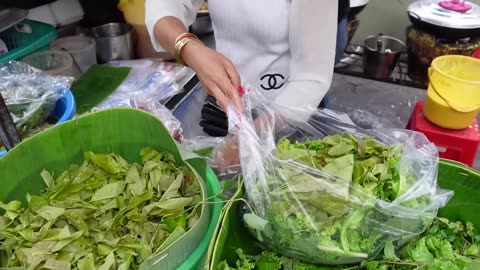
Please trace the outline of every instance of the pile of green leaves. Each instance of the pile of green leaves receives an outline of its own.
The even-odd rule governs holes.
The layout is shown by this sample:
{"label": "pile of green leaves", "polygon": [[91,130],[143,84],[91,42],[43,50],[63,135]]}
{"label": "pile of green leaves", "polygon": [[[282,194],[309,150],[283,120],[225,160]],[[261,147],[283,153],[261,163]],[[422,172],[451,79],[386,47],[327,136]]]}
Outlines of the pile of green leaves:
{"label": "pile of green leaves", "polygon": [[[254,205],[264,204],[264,214],[248,213],[243,216],[247,226],[258,239],[272,249],[284,255],[314,263],[335,264],[344,264],[355,263],[376,256],[387,240],[398,240],[403,237],[413,237],[423,232],[434,217],[418,217],[407,221],[388,211],[379,211],[378,200],[389,203],[407,191],[414,182],[414,177],[399,173],[399,163],[402,157],[402,145],[387,146],[377,142],[372,138],[357,139],[350,134],[339,134],[319,140],[293,143],[284,139],[277,147],[276,157],[278,161],[266,163],[267,181],[259,181],[257,187],[259,194],[250,198],[263,198],[264,201],[254,201]],[[410,200],[408,206],[419,207],[428,201]],[[396,231],[405,235],[391,235],[388,231]]]}
{"label": "pile of green leaves", "polygon": [[130,164],[117,154],[95,154],[91,152],[85,153],[85,161],[81,166],[73,165],[55,180],[49,172],[43,171],[41,175],[47,187],[40,195],[27,195],[28,205],[23,209],[21,201],[12,201],[8,203],[0,203],[5,212],[0,218],[0,269],[11,269],[21,267],[31,269],[78,269],[83,270],[98,269],[102,270],[115,269],[138,269],[140,264],[153,255],[163,250],[174,241],[180,237],[199,220],[201,209],[201,198],[200,184],[192,171],[187,167],[178,165],[171,154],[158,152],[150,148],[144,148],[141,152],[142,164]]}
{"label": "pile of green leaves", "polygon": [[297,160],[333,176],[337,176],[349,181],[354,186],[386,202],[391,202],[404,192],[409,186],[400,177],[398,170],[398,164],[402,155],[402,145],[387,146],[383,144],[376,142],[373,137],[358,139],[347,133],[345,135],[337,134],[339,135],[328,136],[321,140],[308,141],[304,143],[292,143],[288,139],[284,139],[277,147],[277,157],[282,160]]}
{"label": "pile of green leaves", "polygon": [[473,270],[480,269],[480,235],[475,229],[471,223],[453,222],[443,218],[437,218],[430,229],[412,241],[395,253],[393,242],[388,242],[385,248],[383,257],[375,261],[363,261],[360,265],[341,266],[337,267],[325,266],[318,266],[283,256],[271,251],[263,251],[261,254],[252,256],[246,255],[241,249],[237,250],[238,258],[234,266],[229,266],[227,262],[223,261],[217,268],[219,270],[338,270],[342,269],[347,270],[412,270],[416,269],[429,270],[436,270],[440,269],[451,270]]}

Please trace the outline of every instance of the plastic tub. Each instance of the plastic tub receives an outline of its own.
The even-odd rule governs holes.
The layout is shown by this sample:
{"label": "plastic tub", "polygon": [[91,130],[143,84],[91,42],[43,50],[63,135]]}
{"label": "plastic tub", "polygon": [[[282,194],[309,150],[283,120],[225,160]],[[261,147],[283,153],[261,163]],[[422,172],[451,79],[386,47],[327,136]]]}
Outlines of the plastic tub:
{"label": "plastic tub", "polygon": [[66,52],[62,51],[44,51],[42,52],[33,53],[22,59],[22,61],[34,67],[47,72],[52,75],[61,76],[74,76],[73,67],[73,60],[70,54]]}
{"label": "plastic tub", "polygon": [[434,59],[429,70],[430,83],[429,84],[424,110],[424,114],[427,119],[438,126],[449,129],[464,129],[470,126],[473,122],[480,110],[480,60],[472,57],[456,55],[446,55]]}
{"label": "plastic tub", "polygon": [[[76,106],[75,99],[72,92],[68,90],[63,97],[59,99],[56,103],[53,111],[51,114],[51,118],[55,118],[58,119],[56,123],[56,125],[57,125],[73,118],[76,112]],[[1,150],[0,153],[0,157],[4,156],[7,152],[6,150]]]}
{"label": "plastic tub", "polygon": [[66,50],[74,58],[78,65],[81,70],[79,71],[82,73],[86,72],[92,65],[97,64],[96,53],[96,47],[95,41],[93,38],[82,36],[71,36],[69,37],[61,38],[54,41],[50,44],[51,48],[55,50]]}
{"label": "plastic tub", "polygon": [[0,160],[0,179],[2,186],[0,190],[0,201],[4,202],[18,199],[25,203],[25,194],[36,194],[44,188],[45,184],[39,175],[43,170],[53,171],[57,173],[68,169],[71,164],[81,164],[84,159],[84,152],[91,151],[98,153],[117,153],[130,162],[140,162],[139,154],[141,149],[148,146],[160,151],[170,152],[179,164],[188,164],[204,181],[200,181],[203,191],[203,198],[212,203],[205,203],[199,220],[196,225],[168,247],[147,260],[143,266],[147,269],[169,270],[182,269],[195,269],[198,263],[206,252],[222,209],[222,201],[214,196],[221,192],[218,180],[205,161],[177,145],[164,126],[155,116],[140,110],[121,108],[115,108],[86,115],[50,128],[25,140],[14,148]]}
{"label": "plastic tub", "polygon": [[31,53],[41,50],[48,50],[49,46],[49,43],[57,37],[57,33],[55,29],[52,25],[30,20],[24,20],[23,22],[0,33],[0,37],[6,44],[9,50],[7,54],[0,55],[0,63],[12,60],[17,60]]}

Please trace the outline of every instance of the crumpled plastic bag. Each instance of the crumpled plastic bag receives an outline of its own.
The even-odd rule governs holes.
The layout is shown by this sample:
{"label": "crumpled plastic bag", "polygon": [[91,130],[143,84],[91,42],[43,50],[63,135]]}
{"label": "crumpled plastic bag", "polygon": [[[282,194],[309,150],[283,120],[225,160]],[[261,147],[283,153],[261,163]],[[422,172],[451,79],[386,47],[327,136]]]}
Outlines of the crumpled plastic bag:
{"label": "crumpled plastic bag", "polygon": [[21,62],[13,61],[0,64],[0,91],[10,112],[17,129],[22,136],[46,120],[53,110],[56,102],[63,96],[74,80],[72,77],[52,76],[47,73]]}
{"label": "crumpled plastic bag", "polygon": [[[271,249],[281,254],[312,263],[336,265],[358,263],[364,260],[375,258],[389,242],[398,248],[425,231],[436,216],[438,209],[445,206],[453,192],[440,189],[437,184],[437,176],[439,161],[437,148],[422,134],[408,130],[388,129],[364,130],[350,123],[345,123],[337,117],[321,110],[315,111],[308,121],[296,119],[295,115],[306,115],[302,108],[284,108],[267,100],[256,90],[248,89],[244,97],[244,114],[237,114],[231,105],[228,112],[231,132],[237,138],[242,176],[245,182],[246,194],[251,210],[242,213],[245,225],[256,238]],[[227,158],[222,147],[215,150],[216,159]]]}
{"label": "crumpled plastic bag", "polygon": [[153,59],[142,59],[140,60],[116,61],[108,63],[108,65],[117,66],[125,66],[133,68],[122,84],[110,95],[92,110],[95,111],[110,108],[118,107],[137,108],[148,112],[152,114],[162,121],[172,135],[178,142],[183,140],[181,125],[180,121],[163,105],[168,99],[182,92],[183,88],[181,86],[189,77],[191,70],[182,66]]}

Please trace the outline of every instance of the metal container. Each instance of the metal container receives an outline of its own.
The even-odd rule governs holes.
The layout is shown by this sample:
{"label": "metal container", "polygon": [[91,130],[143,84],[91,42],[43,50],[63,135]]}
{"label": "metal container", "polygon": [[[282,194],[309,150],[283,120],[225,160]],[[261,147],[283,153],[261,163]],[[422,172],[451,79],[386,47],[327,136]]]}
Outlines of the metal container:
{"label": "metal container", "polygon": [[419,0],[409,5],[407,10],[410,20],[415,26],[428,33],[430,33],[442,38],[453,39],[453,40],[463,38],[480,36],[480,6],[471,2],[458,0]]}
{"label": "metal container", "polygon": [[123,23],[111,23],[92,28],[92,33],[95,38],[97,55],[99,62],[104,63],[117,60],[128,60],[134,58],[134,48],[133,33],[134,29],[131,25]]}
{"label": "metal container", "polygon": [[405,46],[403,42],[393,37],[379,35],[377,36],[371,36],[364,40],[363,66],[364,74],[369,77],[379,79],[386,79],[390,77],[398,62],[401,55],[405,50]]}

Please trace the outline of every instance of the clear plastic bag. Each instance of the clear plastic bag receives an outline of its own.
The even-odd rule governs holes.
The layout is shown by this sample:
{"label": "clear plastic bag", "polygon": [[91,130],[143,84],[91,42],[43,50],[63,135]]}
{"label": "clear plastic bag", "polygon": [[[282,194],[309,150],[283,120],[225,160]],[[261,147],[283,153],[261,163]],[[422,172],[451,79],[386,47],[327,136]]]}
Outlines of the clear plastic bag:
{"label": "clear plastic bag", "polygon": [[182,85],[190,73],[190,69],[182,66],[171,63],[167,63],[160,60],[148,59],[142,59],[140,60],[118,61],[109,63],[109,65],[116,66],[127,66],[132,68],[129,74],[122,84],[110,95],[92,110],[98,110],[117,107],[137,108],[148,112],[152,114],[162,121],[169,131],[172,136],[178,141],[183,141],[182,131],[180,122],[162,103],[183,91]]}
{"label": "clear plastic bag", "polygon": [[192,74],[192,70],[184,66],[178,65],[174,63],[165,62],[160,59],[140,59],[136,60],[116,61],[108,63],[108,65],[115,66],[128,67],[132,68],[127,77],[124,81],[112,94],[113,97],[117,96],[134,95],[147,95],[154,98],[158,101],[163,102],[169,98],[175,96],[183,91],[182,85],[186,83]]}
{"label": "clear plastic bag", "polygon": [[[232,132],[238,141],[240,163],[248,200],[253,211],[242,213],[245,226],[266,246],[284,255],[317,264],[352,264],[376,257],[390,240],[395,247],[401,246],[426,230],[436,216],[438,209],[444,206],[452,195],[451,191],[442,190],[437,186],[438,152],[435,146],[422,134],[406,130],[381,129],[373,130],[364,130],[349,123],[340,122],[338,117],[320,110],[314,112],[306,122],[300,117],[311,113],[301,109],[283,108],[266,100],[258,91],[249,89],[244,97],[244,114],[238,116],[230,106],[228,114]],[[217,149],[216,158],[227,158],[222,149]]]}
{"label": "clear plastic bag", "polygon": [[24,63],[13,61],[0,64],[0,91],[5,100],[14,122],[21,136],[25,134],[47,119],[51,113],[57,100],[63,96],[72,83],[74,78],[70,77],[52,76],[44,72],[34,68]]}
{"label": "clear plastic bag", "polygon": [[150,113],[159,119],[165,126],[171,135],[180,143],[183,139],[181,124],[173,115],[168,108],[155,99],[147,96],[139,96],[129,95],[131,96],[119,97],[117,96],[115,101],[113,101],[110,103],[104,103],[100,104],[90,111],[96,111],[111,108],[116,108],[120,107],[140,109]]}

